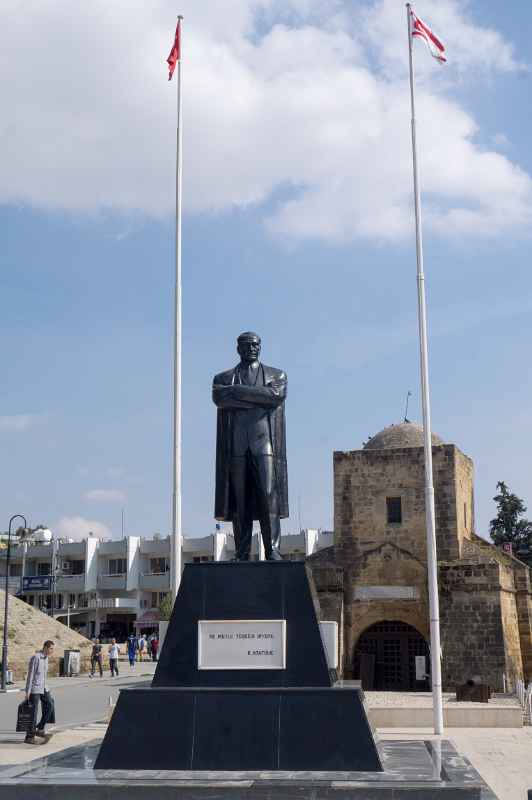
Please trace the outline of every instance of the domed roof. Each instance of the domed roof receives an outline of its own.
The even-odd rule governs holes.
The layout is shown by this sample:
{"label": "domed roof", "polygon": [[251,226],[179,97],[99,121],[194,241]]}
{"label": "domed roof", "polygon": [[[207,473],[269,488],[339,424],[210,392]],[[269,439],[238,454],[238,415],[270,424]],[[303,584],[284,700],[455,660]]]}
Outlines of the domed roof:
{"label": "domed roof", "polygon": [[[418,424],[407,421],[397,424],[388,426],[367,441],[363,447],[364,450],[376,450],[398,448],[423,447],[424,441],[423,427]],[[432,445],[440,445],[444,444],[443,440],[436,434],[432,432]]]}

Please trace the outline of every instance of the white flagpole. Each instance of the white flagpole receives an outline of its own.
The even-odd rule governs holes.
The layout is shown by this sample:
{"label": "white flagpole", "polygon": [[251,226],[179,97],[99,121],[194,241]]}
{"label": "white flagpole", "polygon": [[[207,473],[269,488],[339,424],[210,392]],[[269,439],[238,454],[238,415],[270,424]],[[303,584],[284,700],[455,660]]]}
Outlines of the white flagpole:
{"label": "white flagpole", "polygon": [[181,377],[182,331],[181,313],[182,309],[182,288],[181,271],[182,249],[181,243],[182,235],[182,26],[183,16],[178,16],[180,50],[177,65],[177,129],[176,152],[176,217],[175,240],[175,304],[174,327],[174,392],[173,425],[173,484],[172,507],[171,564],[171,590],[172,598],[175,602],[181,579],[182,543],[181,511],[182,507],[181,474],[182,459],[181,454],[182,439],[181,430]]}
{"label": "white flagpole", "polygon": [[426,525],[430,623],[431,657],[431,673],[433,702],[434,732],[439,735],[443,733],[440,627],[439,615],[438,578],[432,457],[432,448],[427,335],[426,308],[419,180],[417,156],[412,35],[411,30],[411,5],[406,3],[409,50],[412,143],[416,238],[419,337],[424,438]]}

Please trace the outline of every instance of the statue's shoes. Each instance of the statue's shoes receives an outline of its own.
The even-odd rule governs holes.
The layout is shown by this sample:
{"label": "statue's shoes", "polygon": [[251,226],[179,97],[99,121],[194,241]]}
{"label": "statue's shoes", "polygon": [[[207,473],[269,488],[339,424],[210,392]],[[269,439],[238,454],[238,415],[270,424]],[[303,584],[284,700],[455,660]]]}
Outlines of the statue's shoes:
{"label": "statue's shoes", "polygon": [[283,557],[277,549],[272,549],[271,553],[270,554],[266,556],[266,560],[269,561],[283,561]]}

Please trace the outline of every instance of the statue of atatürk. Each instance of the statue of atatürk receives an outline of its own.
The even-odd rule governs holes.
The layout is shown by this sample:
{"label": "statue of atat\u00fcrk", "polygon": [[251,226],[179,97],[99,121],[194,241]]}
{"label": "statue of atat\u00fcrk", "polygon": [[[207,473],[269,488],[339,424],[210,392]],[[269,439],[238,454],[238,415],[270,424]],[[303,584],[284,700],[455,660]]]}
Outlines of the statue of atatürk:
{"label": "statue of atat\u00fcrk", "polygon": [[245,332],[238,337],[237,348],[241,361],[236,367],[216,375],[213,382],[213,401],[218,406],[215,517],[221,521],[232,521],[235,539],[236,560],[248,561],[250,557],[253,520],[259,520],[267,560],[280,560],[280,519],[288,516],[288,494],[284,405],[287,389],[287,377],[282,370],[267,366],[260,362],[261,339],[256,333]]}

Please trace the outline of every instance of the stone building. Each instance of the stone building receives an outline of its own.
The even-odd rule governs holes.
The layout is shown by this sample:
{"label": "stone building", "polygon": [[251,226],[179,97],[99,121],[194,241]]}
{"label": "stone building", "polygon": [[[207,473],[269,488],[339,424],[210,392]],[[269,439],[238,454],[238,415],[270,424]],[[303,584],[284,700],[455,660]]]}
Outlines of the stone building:
{"label": "stone building", "polygon": [[[334,453],[334,545],[308,558],[319,593],[323,619],[337,619],[341,631],[340,660],[343,678],[361,678],[366,688],[407,690],[428,689],[429,678],[422,678],[418,656],[425,656],[425,663],[430,670],[430,648],[424,486],[423,430],[419,425],[407,422],[385,428],[358,450]],[[442,674],[444,689],[450,690],[474,677],[502,691],[504,676],[511,686],[517,678],[532,679],[532,614],[531,569],[475,534],[473,461],[454,444],[447,444],[433,434],[433,473],[434,477],[442,653]]]}

